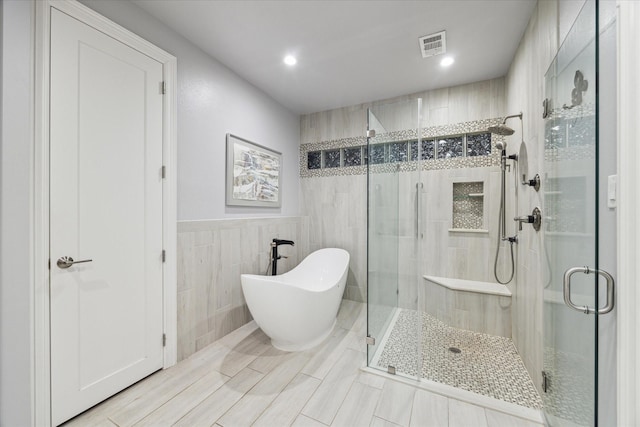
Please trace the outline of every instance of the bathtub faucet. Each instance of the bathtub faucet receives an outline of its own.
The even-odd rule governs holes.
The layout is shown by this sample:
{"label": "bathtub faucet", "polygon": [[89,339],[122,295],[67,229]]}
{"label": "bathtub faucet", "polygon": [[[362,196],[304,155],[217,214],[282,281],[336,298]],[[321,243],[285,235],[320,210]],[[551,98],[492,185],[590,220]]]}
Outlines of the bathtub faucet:
{"label": "bathtub faucet", "polygon": [[291,240],[286,240],[274,238],[272,241],[271,246],[272,275],[277,275],[277,261],[284,257],[278,254],[278,246],[283,245],[289,245],[294,246],[294,242]]}
{"label": "bathtub faucet", "polygon": [[274,238],[272,242],[276,245],[274,246],[286,245],[290,245],[294,246],[294,242],[290,240],[286,240]]}

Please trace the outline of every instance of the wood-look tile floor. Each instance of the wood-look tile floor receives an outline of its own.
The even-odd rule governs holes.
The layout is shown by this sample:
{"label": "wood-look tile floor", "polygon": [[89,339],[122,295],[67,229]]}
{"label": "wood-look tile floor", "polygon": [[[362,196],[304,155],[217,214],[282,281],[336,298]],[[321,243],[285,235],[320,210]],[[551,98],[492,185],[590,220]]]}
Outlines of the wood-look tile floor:
{"label": "wood-look tile floor", "polygon": [[252,322],[235,331],[172,367],[154,374],[71,420],[65,426],[239,426],[381,426],[484,426],[535,427],[540,425],[522,419],[429,392],[406,384],[361,371],[366,361],[366,350],[363,339],[366,335],[366,305],[344,300],[341,306],[336,327],[332,336],[313,349],[303,352],[289,353],[277,350],[270,345],[268,337]]}

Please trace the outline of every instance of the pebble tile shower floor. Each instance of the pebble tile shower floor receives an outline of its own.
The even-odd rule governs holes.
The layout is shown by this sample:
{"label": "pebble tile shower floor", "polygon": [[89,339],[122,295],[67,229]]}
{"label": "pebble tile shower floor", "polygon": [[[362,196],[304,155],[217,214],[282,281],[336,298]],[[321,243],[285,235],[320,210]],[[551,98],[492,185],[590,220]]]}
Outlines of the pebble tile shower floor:
{"label": "pebble tile shower floor", "polygon": [[[389,365],[394,366],[397,372],[416,377],[419,369],[421,378],[445,384],[508,402],[535,409],[542,409],[542,401],[511,339],[454,328],[425,313],[412,310],[402,309],[399,314],[378,360],[378,366],[386,370]],[[418,349],[422,347],[422,363],[418,363]],[[422,335],[418,335],[417,322],[421,322]],[[449,349],[461,349],[459,353]]]}

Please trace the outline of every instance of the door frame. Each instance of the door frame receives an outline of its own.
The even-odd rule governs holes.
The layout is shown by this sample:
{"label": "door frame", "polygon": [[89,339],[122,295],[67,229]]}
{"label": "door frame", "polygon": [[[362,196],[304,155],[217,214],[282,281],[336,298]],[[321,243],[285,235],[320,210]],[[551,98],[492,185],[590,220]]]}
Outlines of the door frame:
{"label": "door frame", "polygon": [[32,304],[33,334],[33,373],[34,425],[51,426],[50,356],[49,267],[49,105],[50,9],[55,8],[85,23],[103,33],[162,63],[165,88],[163,99],[163,133],[162,152],[166,173],[162,188],[163,204],[163,248],[167,251],[163,270],[163,326],[166,337],[166,345],[163,351],[163,369],[174,365],[177,360],[177,275],[176,271],[177,209],[176,189],[177,185],[176,162],[177,118],[177,58],[74,0],[44,0],[35,2],[34,113],[35,142],[34,147],[33,179],[34,196],[32,204],[34,230],[33,243],[34,256],[33,260],[34,284]]}
{"label": "door frame", "polygon": [[637,225],[637,217],[640,210],[640,171],[637,166],[640,162],[640,149],[636,143],[640,128],[638,117],[640,113],[640,88],[637,84],[637,71],[640,66],[640,28],[636,25],[640,18],[640,4],[635,1],[618,0],[618,36],[617,41],[618,91],[618,185],[617,232],[618,282],[616,287],[617,321],[617,424],[622,425],[634,425],[640,418],[640,409],[637,404],[640,399],[640,316],[638,309],[640,305],[640,290],[637,285],[640,274],[640,229]]}

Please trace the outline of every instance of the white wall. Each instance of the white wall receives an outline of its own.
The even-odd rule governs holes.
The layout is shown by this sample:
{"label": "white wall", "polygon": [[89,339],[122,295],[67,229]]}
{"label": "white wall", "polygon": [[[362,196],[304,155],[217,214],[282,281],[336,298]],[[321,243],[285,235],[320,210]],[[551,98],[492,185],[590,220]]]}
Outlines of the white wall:
{"label": "white wall", "polygon": [[[130,2],[86,1],[95,10],[178,57],[178,218],[182,220],[296,215],[298,211],[298,161],[299,117],[213,59]],[[33,53],[34,27],[33,0],[7,0],[1,2],[2,72],[0,176],[0,426],[28,426],[33,422],[33,352],[31,303],[33,284],[32,210],[33,136]],[[224,195],[225,137],[227,131],[283,152],[283,203],[280,209],[226,208]]]}
{"label": "white wall", "polygon": [[31,375],[32,359],[32,315],[30,308],[32,282],[31,249],[32,222],[29,212],[32,197],[31,172],[33,139],[32,124],[32,65],[31,45],[33,38],[31,32],[33,9],[31,2],[15,1],[3,1],[1,22],[2,46],[2,82],[0,166],[0,426],[26,426],[32,423],[32,379]]}
{"label": "white wall", "polygon": [[[274,215],[298,215],[298,160],[299,118],[261,91],[245,81],[223,65],[200,50],[178,34],[131,2],[117,1],[81,0],[84,4],[110,19],[176,56],[178,60],[178,189],[178,220],[218,219],[223,218]],[[225,133],[230,133],[279,151],[283,153],[283,184],[281,209],[225,207]]]}

